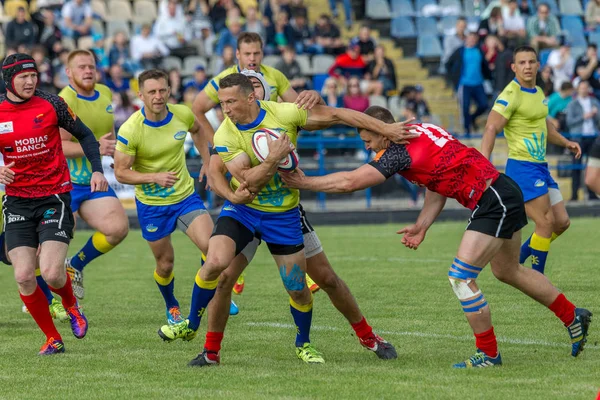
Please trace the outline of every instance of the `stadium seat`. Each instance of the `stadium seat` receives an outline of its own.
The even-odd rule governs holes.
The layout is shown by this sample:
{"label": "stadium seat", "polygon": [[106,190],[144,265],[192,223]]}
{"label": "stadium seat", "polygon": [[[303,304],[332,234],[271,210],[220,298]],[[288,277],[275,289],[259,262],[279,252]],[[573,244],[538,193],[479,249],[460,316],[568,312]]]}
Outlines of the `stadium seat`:
{"label": "stadium seat", "polygon": [[312,75],[312,69],[309,56],[307,55],[296,55],[296,60],[298,63],[302,72],[302,74],[307,75]]}
{"label": "stadium seat", "polygon": [[429,35],[438,33],[437,22],[435,18],[431,17],[417,17],[416,20],[417,35]]}
{"label": "stadium seat", "polygon": [[180,71],[182,70],[182,62],[180,58],[171,56],[166,56],[163,60],[162,64],[164,69],[167,70],[176,69]]}
{"label": "stadium seat", "polygon": [[203,57],[199,56],[189,56],[184,59],[183,64],[183,68],[181,72],[182,76],[189,76],[193,75],[197,66],[201,65],[207,68],[208,64],[207,60]]}
{"label": "stadium seat", "polygon": [[93,47],[94,47],[94,41],[92,37],[93,36],[85,36],[78,39],[78,48],[81,49],[88,50]]}
{"label": "stadium seat", "polygon": [[262,63],[264,65],[271,66],[269,67],[274,67],[281,59],[281,57],[276,55],[268,55],[263,58]]}
{"label": "stadium seat", "polygon": [[437,1],[435,0],[416,0],[416,6],[415,6],[417,14],[422,14],[423,10],[424,7],[432,5],[437,6]]}
{"label": "stadium seat", "polygon": [[215,76],[221,71],[218,71],[218,67],[219,57],[214,56],[210,58],[209,66],[208,64],[207,74],[211,76]]}
{"label": "stadium seat", "polygon": [[28,21],[30,18],[29,11],[29,4],[24,0],[8,0],[4,2],[4,12],[6,16],[12,19],[16,16],[17,9],[21,7],[25,8]]}
{"label": "stadium seat", "polygon": [[107,16],[108,14],[106,4],[103,0],[92,0],[90,4],[93,11],[94,17],[97,18],[101,19],[105,21],[107,20]]}
{"label": "stadium seat", "polygon": [[416,30],[413,22],[411,17],[400,16],[393,19],[391,23],[391,36],[395,38],[413,38],[417,36]]}
{"label": "stadium seat", "polygon": [[587,46],[587,42],[585,38],[583,22],[579,16],[564,16],[560,19],[562,20],[561,26],[566,35],[568,39],[574,47],[583,47]]}
{"label": "stadium seat", "polygon": [[590,32],[588,38],[589,43],[592,44],[596,44],[596,46],[600,46],[600,33],[598,32]]}
{"label": "stadium seat", "polygon": [[366,4],[366,16],[371,19],[378,20],[385,20],[391,18],[391,10],[389,4],[387,0],[369,0]]}
{"label": "stadium seat", "polygon": [[536,0],[535,5],[536,3],[536,7],[540,4],[544,4],[544,3],[550,7],[550,13],[554,15],[558,15],[559,13],[559,8],[557,2],[557,0]]}
{"label": "stadium seat", "polygon": [[585,47],[572,47],[571,50],[571,54],[574,60],[576,60],[580,57],[586,53],[587,48]]}
{"label": "stadium seat", "polygon": [[400,115],[401,110],[400,108],[400,104],[399,97],[397,96],[393,96],[388,99],[388,105],[387,107],[392,114],[395,119],[398,119]]}
{"label": "stadium seat", "polygon": [[559,5],[559,10],[562,15],[582,15],[584,14],[582,6],[580,0],[560,0]]}
{"label": "stadium seat", "polygon": [[387,101],[385,97],[384,96],[376,95],[372,95],[370,96],[369,97],[369,106],[374,106],[387,107]]}
{"label": "stadium seat", "polygon": [[462,14],[462,5],[460,1],[461,0],[440,0],[439,6],[440,6],[442,13],[442,15],[446,16],[447,15],[455,15],[457,16]]}
{"label": "stadium seat", "polygon": [[328,74],[329,68],[334,64],[335,60],[334,56],[328,55],[315,55],[312,60],[313,74]]}
{"label": "stadium seat", "polygon": [[131,2],[124,0],[110,0],[108,4],[108,9],[109,13],[107,16],[107,20],[118,20],[131,21],[133,17],[132,13]]}
{"label": "stadium seat", "polygon": [[392,12],[392,17],[394,18],[400,16],[413,16],[416,14],[412,2],[409,0],[392,0],[391,4]]}
{"label": "stadium seat", "polygon": [[157,10],[156,3],[151,0],[136,0],[134,3],[134,13],[133,20],[138,23],[143,23],[148,22],[152,23],[157,17]]}
{"label": "stadium seat", "polygon": [[546,65],[550,52],[551,54],[552,49],[544,49],[539,52],[540,63],[541,67],[544,67]]}
{"label": "stadium seat", "polygon": [[442,53],[442,48],[440,40],[438,36],[429,34],[431,35],[419,35],[417,39],[417,57],[441,57]]}
{"label": "stadium seat", "polygon": [[[466,17],[470,17],[477,16],[473,0],[464,0],[463,4],[464,6],[464,14]],[[483,0],[480,1],[479,11],[481,14],[486,7],[486,2]]]}
{"label": "stadium seat", "polygon": [[105,36],[105,31],[104,22],[100,20],[96,19],[95,18],[92,22],[92,30],[94,34]]}
{"label": "stadium seat", "polygon": [[127,21],[121,20],[109,20],[107,24],[106,32],[106,36],[112,37],[113,36],[119,31],[121,31],[125,32],[126,36],[131,39],[131,33],[130,29],[129,24]]}
{"label": "stadium seat", "polygon": [[480,17],[476,16],[472,16],[467,18],[467,30],[473,31],[477,31],[481,21]]}
{"label": "stadium seat", "polygon": [[456,22],[458,18],[457,16],[449,15],[451,16],[446,16],[441,19],[440,24],[440,30],[443,35],[449,35],[455,33],[455,28]]}

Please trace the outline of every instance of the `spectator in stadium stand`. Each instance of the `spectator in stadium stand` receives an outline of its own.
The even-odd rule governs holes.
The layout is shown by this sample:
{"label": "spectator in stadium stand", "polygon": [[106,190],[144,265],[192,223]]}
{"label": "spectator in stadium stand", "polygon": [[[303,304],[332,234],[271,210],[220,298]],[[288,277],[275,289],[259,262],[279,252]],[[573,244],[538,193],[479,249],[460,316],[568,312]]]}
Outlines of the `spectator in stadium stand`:
{"label": "spectator in stadium stand", "polygon": [[265,54],[270,55],[280,55],[284,48],[288,46],[295,46],[295,36],[294,31],[289,22],[287,12],[281,11],[276,14],[274,23],[267,27],[266,31],[267,33],[267,38],[265,46]]}
{"label": "spectator in stadium stand", "polygon": [[540,79],[541,77],[540,87],[542,88],[543,92],[546,97],[550,96],[554,91],[553,70],[549,65],[545,65],[540,72]]}
{"label": "spectator in stadium stand", "polygon": [[360,48],[360,53],[363,58],[366,62],[370,62],[373,58],[376,46],[376,42],[371,35],[371,30],[367,24],[362,25],[356,38],[358,41]]}
{"label": "spectator in stadium stand", "polygon": [[496,67],[496,60],[499,54],[504,50],[504,46],[497,36],[493,35],[487,35],[481,47],[481,49],[485,55],[485,58],[491,71],[494,71]]}
{"label": "spectator in stadium stand", "polygon": [[182,82],[180,71],[176,68],[171,68],[168,72],[169,81],[169,85],[171,93],[171,96],[175,101],[177,103],[181,101],[183,97]]}
{"label": "spectator in stadium stand", "polygon": [[259,34],[264,41],[266,41],[266,30],[264,25],[262,21],[259,16],[257,8],[253,6],[251,6],[246,9],[246,16],[243,31],[248,32],[253,32]]}
{"label": "spectator in stadium stand", "polygon": [[51,93],[55,93],[53,82],[53,75],[52,66],[50,62],[46,57],[45,47],[39,45],[33,47],[31,51],[31,56],[35,61],[37,66],[38,72],[38,88],[42,90],[47,91]]}
{"label": "spectator in stadium stand", "polygon": [[[577,97],[567,105],[566,122],[570,133],[581,135],[572,139],[580,144],[581,147],[582,157],[577,159],[573,157],[572,162],[573,165],[580,166],[584,158],[587,158],[598,133],[600,130],[600,102],[591,93],[591,87],[587,81],[582,80],[577,87]],[[572,169],[572,190],[571,201],[578,201],[578,191],[581,184],[582,169]],[[589,201],[598,199],[594,192],[587,188]]]}
{"label": "spectator in stadium stand", "polygon": [[442,74],[446,72],[445,69],[445,65],[449,59],[452,54],[459,48],[463,46],[466,36],[467,21],[465,17],[459,17],[456,22],[455,27],[455,32],[451,34],[445,34],[443,41],[443,54],[441,60],[441,67],[440,71]]}
{"label": "spectator in stadium stand", "polygon": [[80,37],[87,36],[91,34],[93,11],[89,3],[82,0],[70,0],[65,3],[61,11],[64,27],[63,33],[74,40],[77,46]]}
{"label": "spectator in stadium stand", "polygon": [[53,67],[54,74],[53,83],[56,89],[60,90],[69,85],[69,79],[66,73],[66,67],[69,51],[68,49],[63,49],[58,53],[58,57],[54,60]]}
{"label": "spectator in stadium stand", "polygon": [[575,68],[576,80],[587,80],[593,89],[595,96],[600,98],[600,81],[598,78],[600,75],[600,70],[598,64],[598,53],[596,44],[591,43],[587,45],[586,53],[579,57],[575,64]]}
{"label": "spectator in stadium stand", "polygon": [[106,85],[114,92],[127,92],[130,90],[130,86],[129,79],[125,79],[122,68],[119,64],[115,64],[111,66],[110,65],[109,74],[110,77],[106,79]]}
{"label": "spectator in stadium stand", "polygon": [[33,46],[35,44],[37,36],[37,27],[31,22],[26,19],[27,15],[25,7],[18,7],[15,18],[6,25],[5,40],[7,46],[16,48],[21,45],[25,45],[29,47]]}
{"label": "spectator in stadium stand", "polygon": [[504,28],[503,23],[502,11],[500,7],[494,7],[491,11],[489,18],[482,20],[479,26],[478,32],[480,37],[480,41],[483,41],[487,35],[494,35],[501,38],[505,37],[505,32]]}
{"label": "spectator in stadium stand", "polygon": [[[352,18],[351,11],[352,9],[351,4],[351,0],[341,0],[344,9],[346,27],[349,29],[351,27],[352,23]],[[340,0],[329,0],[329,2],[333,17],[337,20],[338,16],[337,4]]]}
{"label": "spectator in stadium stand", "polygon": [[360,80],[356,77],[351,77],[348,81],[346,93],[343,98],[343,107],[346,108],[361,112],[364,112],[369,106],[369,97],[362,93],[360,85]]}
{"label": "spectator in stadium stand", "polygon": [[325,53],[332,54],[343,54],[345,46],[342,40],[339,28],[333,23],[328,15],[322,14],[315,25],[314,32],[314,36],[317,44],[323,47]]}
{"label": "spectator in stadium stand", "polygon": [[230,46],[234,48],[237,46],[237,40],[242,30],[242,22],[238,17],[233,19],[228,19],[226,24],[227,28],[223,29],[220,33],[215,49],[215,54],[219,57],[223,55],[223,51],[226,46]]}
{"label": "spectator in stadium stand", "polygon": [[526,39],[527,35],[524,17],[519,12],[517,0],[509,0],[507,7],[502,9],[502,14],[506,39],[507,41],[507,47],[515,48],[526,43]]}
{"label": "spectator in stadium stand", "polygon": [[555,91],[548,99],[548,117],[551,122],[554,123],[558,131],[563,132],[569,132],[568,126],[566,123],[566,111],[567,107],[573,98],[574,90],[572,83],[567,81],[562,83],[559,91]]}
{"label": "spectator in stadium stand", "polygon": [[305,19],[308,19],[308,9],[305,5],[303,0],[291,0],[290,6],[290,15],[303,15]]}
{"label": "spectator in stadium stand", "polygon": [[109,65],[119,64],[128,76],[132,76],[140,67],[133,60],[130,53],[130,48],[126,34],[122,30],[115,33],[112,46],[108,55]]}
{"label": "spectator in stadium stand", "polygon": [[122,92],[120,93],[113,93],[112,102],[114,118],[115,126],[115,134],[118,134],[118,130],[123,123],[136,111],[132,104],[127,93]]}
{"label": "spectator in stadium stand", "polygon": [[298,92],[309,89],[308,80],[306,77],[305,73],[296,59],[296,53],[293,46],[288,46],[283,50],[281,59],[275,66],[276,69],[283,73],[290,82],[292,88]]}
{"label": "spectator in stadium stand", "polygon": [[329,75],[341,81],[345,87],[347,79],[353,76],[356,76],[362,79],[366,72],[366,64],[360,53],[360,47],[357,39],[352,39],[349,44],[345,53],[337,56],[333,64],[330,68],[328,72]]}
{"label": "spectator in stadium stand", "polygon": [[520,0],[519,5],[519,10],[521,14],[524,18],[529,16],[531,15],[531,11],[529,3],[529,0]]}
{"label": "spectator in stadium stand", "polygon": [[186,11],[189,20],[194,28],[196,22],[205,21],[210,23],[209,15],[210,11],[210,7],[207,0],[191,0],[187,2]]}
{"label": "spectator in stadium stand", "polygon": [[198,92],[202,90],[208,83],[206,72],[203,65],[196,66],[193,79],[187,83],[184,88],[184,91],[191,87],[195,88]]}
{"label": "spectator in stadium stand", "polygon": [[537,15],[528,19],[527,25],[527,33],[531,44],[537,51],[547,48],[552,48],[558,46],[558,36],[561,32],[559,21],[555,16],[550,14],[550,9],[548,5],[544,3],[539,3],[537,7]]}
{"label": "spectator in stadium stand", "polygon": [[382,94],[387,96],[389,91],[394,91],[397,89],[395,69],[393,62],[389,58],[385,57],[385,48],[379,44],[374,51],[374,56],[367,66],[367,75],[370,80],[382,82]]}
{"label": "spectator in stadium stand", "polygon": [[109,58],[105,48],[104,35],[96,33],[91,36],[95,44],[90,49],[94,54],[96,61],[97,70],[103,71],[107,71],[110,66]]}
{"label": "spectator in stadium stand", "polygon": [[551,51],[546,64],[552,67],[553,72],[554,90],[558,91],[563,83],[571,80],[575,70],[575,61],[571,54],[571,44],[564,40],[560,47]]}
{"label": "spectator in stadium stand", "polygon": [[212,71],[215,75],[230,67],[234,65],[237,61],[235,57],[235,52],[234,48],[228,45],[224,49],[222,57],[218,57],[215,68],[216,71]]}
{"label": "spectator in stadium stand", "polygon": [[[476,118],[484,113],[487,109],[488,100],[483,85],[484,79],[491,79],[491,72],[483,52],[478,46],[479,37],[477,32],[469,32],[465,41],[465,45],[454,52],[446,65],[446,69],[457,93],[460,108],[462,113],[463,125],[465,134],[470,134],[472,128]],[[475,113],[471,114],[470,110],[471,100],[475,100],[477,107]]]}
{"label": "spectator in stadium stand", "polygon": [[588,0],[585,11],[585,17],[586,29],[590,31],[594,31],[600,23],[600,0]]}
{"label": "spectator in stadium stand", "polygon": [[431,121],[431,114],[427,103],[424,99],[424,88],[420,85],[416,85],[414,88],[414,95],[406,101],[406,110],[409,110],[418,123],[426,123]]}
{"label": "spectator in stadium stand", "polygon": [[316,42],[314,35],[307,23],[307,17],[302,13],[292,14],[291,25],[294,31],[297,54],[323,54],[324,50],[323,46],[322,46]]}
{"label": "spectator in stadium stand", "polygon": [[263,16],[269,21],[269,24],[273,24],[275,22],[275,18],[276,14],[280,11],[284,11],[290,15],[292,11],[291,6],[289,0],[265,0],[265,4]]}
{"label": "spectator in stadium stand", "polygon": [[226,27],[225,24],[228,15],[227,14],[230,9],[236,8],[241,11],[239,5],[233,0],[219,0],[215,2],[209,13],[210,20],[211,20],[215,32],[219,32]]}
{"label": "spectator in stadium stand", "polygon": [[326,79],[323,86],[321,90],[321,94],[327,106],[334,107],[343,107],[343,97],[344,89],[336,79],[330,77]]}
{"label": "spectator in stadium stand", "polygon": [[171,54],[182,58],[189,55],[193,55],[197,52],[196,48],[187,46],[187,42],[190,38],[191,30],[187,28],[185,17],[177,13],[177,6],[178,4],[176,0],[169,0],[167,6],[167,13],[159,15],[154,27],[154,35],[160,40],[169,48]]}
{"label": "spectator in stadium stand", "polygon": [[196,39],[201,43],[202,47],[200,55],[210,58],[213,56],[214,51],[215,43],[217,39],[213,31],[213,28],[211,23],[207,21],[200,21],[196,23],[195,28],[198,36]]}
{"label": "spectator in stadium stand", "polygon": [[43,23],[40,27],[37,42],[44,46],[50,59],[56,58],[60,49],[62,46],[61,42],[62,40],[62,32],[55,22],[55,14],[49,9],[45,9],[40,12],[41,19]]}
{"label": "spectator in stadium stand", "polygon": [[133,37],[130,43],[130,53],[133,60],[141,64],[144,69],[158,68],[164,57],[169,55],[169,51],[168,47],[154,36],[151,32],[151,24],[147,23],[142,25],[140,34]]}

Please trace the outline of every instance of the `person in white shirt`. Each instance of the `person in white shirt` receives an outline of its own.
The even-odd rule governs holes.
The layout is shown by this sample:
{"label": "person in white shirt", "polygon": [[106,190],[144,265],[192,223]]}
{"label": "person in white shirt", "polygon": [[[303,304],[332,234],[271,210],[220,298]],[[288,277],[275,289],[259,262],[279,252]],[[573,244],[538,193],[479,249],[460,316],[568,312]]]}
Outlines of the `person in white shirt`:
{"label": "person in white shirt", "polygon": [[140,34],[133,37],[130,43],[130,53],[133,60],[138,62],[142,65],[144,69],[158,68],[162,57],[169,55],[169,50],[167,46],[151,34],[151,25],[147,23],[142,26]]}
{"label": "person in white shirt", "polygon": [[519,12],[517,0],[508,0],[508,7],[502,8],[503,21],[504,23],[505,36],[510,39],[521,39],[524,43],[526,36],[526,28],[524,19]]}
{"label": "person in white shirt", "polygon": [[552,50],[548,57],[547,64],[552,67],[553,72],[554,90],[559,92],[562,83],[571,80],[575,71],[575,61],[571,54],[571,45],[567,42],[563,42],[560,48]]}
{"label": "person in white shirt", "polygon": [[91,30],[93,11],[89,3],[84,3],[84,0],[72,0],[65,3],[62,9],[62,14],[64,25],[66,35],[72,37],[76,44],[77,44],[79,38],[84,36],[91,35]]}
{"label": "person in white shirt", "polygon": [[175,0],[169,0],[167,6],[167,13],[159,16],[154,27],[154,35],[169,48],[171,53],[179,53],[173,55],[185,56],[187,52],[185,48],[186,47],[186,43],[191,37],[191,29],[187,29],[187,25],[186,20],[182,13],[178,13],[178,2]]}

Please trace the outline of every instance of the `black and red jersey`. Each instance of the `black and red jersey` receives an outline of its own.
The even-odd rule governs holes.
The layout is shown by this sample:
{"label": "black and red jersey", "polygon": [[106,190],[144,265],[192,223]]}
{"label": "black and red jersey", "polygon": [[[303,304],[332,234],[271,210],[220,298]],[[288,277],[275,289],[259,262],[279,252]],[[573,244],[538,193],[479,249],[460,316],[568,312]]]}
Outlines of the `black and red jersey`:
{"label": "black and red jersey", "polygon": [[59,128],[63,128],[68,131],[73,132],[77,118],[62,98],[36,89],[33,97],[22,103],[14,103],[7,99],[5,95],[0,95],[0,151],[3,155],[5,164],[16,162],[12,169],[15,173],[14,182],[6,186],[6,194],[10,196],[34,198],[69,192],[72,188],[68,166],[62,148]]}
{"label": "black and red jersey", "polygon": [[493,165],[476,149],[465,146],[442,128],[432,124],[414,124],[408,126],[411,132],[421,135],[405,145],[391,144],[387,149],[381,150],[370,164],[376,168],[387,178],[397,173],[414,183],[426,187],[430,190],[447,197],[456,199],[463,206],[473,210],[486,189],[486,181],[491,179],[493,183],[498,178],[499,173]]}

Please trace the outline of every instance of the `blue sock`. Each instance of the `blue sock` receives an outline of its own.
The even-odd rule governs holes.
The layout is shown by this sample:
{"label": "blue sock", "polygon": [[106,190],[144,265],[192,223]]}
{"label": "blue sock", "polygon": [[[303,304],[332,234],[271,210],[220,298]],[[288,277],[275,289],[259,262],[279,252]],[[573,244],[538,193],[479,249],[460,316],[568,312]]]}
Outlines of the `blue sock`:
{"label": "blue sock", "polygon": [[77,252],[75,256],[71,258],[71,266],[78,271],[82,271],[86,265],[96,258],[106,253],[116,247],[108,243],[105,235],[99,232],[95,232],[89,239],[80,251]]}
{"label": "blue sock", "polygon": [[38,285],[41,289],[47,299],[49,306],[54,298],[52,293],[44,279],[43,279],[41,275],[37,275],[38,270],[37,272],[36,270],[36,280]]}
{"label": "blue sock", "polygon": [[300,347],[304,345],[304,343],[309,343],[311,338],[309,338],[312,319],[312,313],[313,307],[312,294],[311,296],[311,302],[307,305],[300,305],[295,302],[290,297],[290,310],[294,320],[297,329],[296,342],[295,340],[296,347]]}
{"label": "blue sock", "polygon": [[537,271],[543,274],[545,269],[545,266],[551,242],[551,238],[544,238],[539,236],[535,233],[533,233],[530,244],[532,261],[532,268]]}
{"label": "blue sock", "polygon": [[167,310],[173,307],[179,307],[179,304],[177,300],[174,295],[174,275],[173,271],[168,278],[163,278],[158,275],[156,271],[154,271],[154,278],[161,293],[165,301]]}
{"label": "blue sock", "polygon": [[203,281],[200,277],[198,272],[195,279],[195,283],[193,289],[190,309],[190,313],[188,317],[189,322],[188,325],[189,329],[197,330],[200,324],[201,318],[207,307],[210,301],[214,296],[219,278],[213,281]]}
{"label": "blue sock", "polygon": [[531,243],[531,235],[522,245],[520,251],[520,255],[519,262],[520,264],[524,264],[531,254],[530,241]]}

